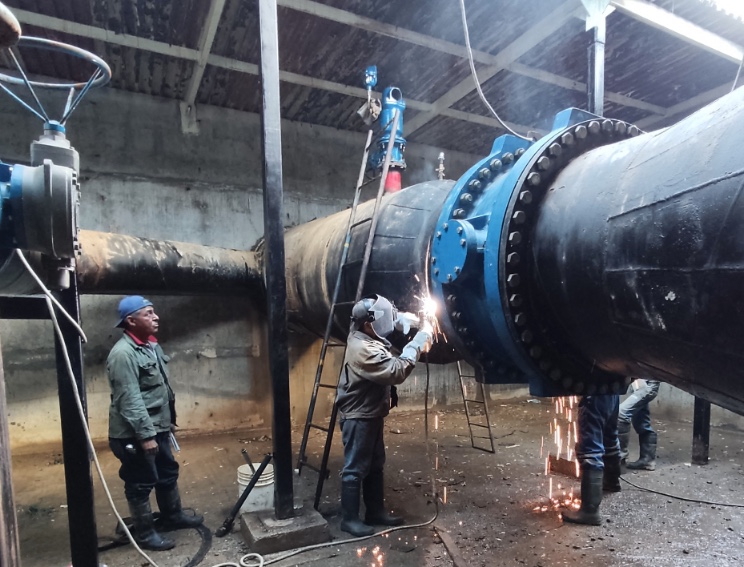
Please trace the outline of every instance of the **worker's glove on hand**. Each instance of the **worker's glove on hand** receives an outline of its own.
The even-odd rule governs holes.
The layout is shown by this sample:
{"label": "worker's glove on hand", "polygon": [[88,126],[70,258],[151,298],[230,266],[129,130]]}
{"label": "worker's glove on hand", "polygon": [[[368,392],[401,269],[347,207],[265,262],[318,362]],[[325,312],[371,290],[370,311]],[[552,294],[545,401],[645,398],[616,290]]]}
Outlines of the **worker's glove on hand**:
{"label": "worker's glove on hand", "polygon": [[419,327],[420,323],[419,317],[414,314],[406,312],[398,312],[397,317],[394,323],[395,330],[402,332],[402,333],[407,335],[411,328],[411,327],[415,328]]}
{"label": "worker's glove on hand", "polygon": [[402,352],[401,357],[409,360],[413,362],[417,362],[422,352],[428,352],[431,346],[432,338],[432,333],[422,329],[418,331],[414,337],[404,348]]}

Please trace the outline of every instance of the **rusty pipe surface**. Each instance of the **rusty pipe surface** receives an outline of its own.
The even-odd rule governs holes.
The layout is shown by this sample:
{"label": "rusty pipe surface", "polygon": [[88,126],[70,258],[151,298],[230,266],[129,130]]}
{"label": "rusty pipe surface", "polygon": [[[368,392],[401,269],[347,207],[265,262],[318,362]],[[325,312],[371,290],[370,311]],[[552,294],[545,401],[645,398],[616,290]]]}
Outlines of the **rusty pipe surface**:
{"label": "rusty pipe surface", "polygon": [[183,294],[238,295],[253,293],[262,293],[262,277],[254,252],[227,249],[173,241],[162,241],[126,235],[85,230],[81,230],[79,236],[82,254],[78,259],[76,268],[80,292],[88,294],[124,294],[133,292],[175,295]]}

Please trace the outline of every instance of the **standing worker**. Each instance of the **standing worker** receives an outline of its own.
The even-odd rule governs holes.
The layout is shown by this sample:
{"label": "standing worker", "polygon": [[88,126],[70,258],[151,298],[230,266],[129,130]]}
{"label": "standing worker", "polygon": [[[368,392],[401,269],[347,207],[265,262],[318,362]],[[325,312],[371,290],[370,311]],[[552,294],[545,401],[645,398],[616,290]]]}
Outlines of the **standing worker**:
{"label": "standing worker", "polygon": [[[432,328],[427,322],[403,349],[399,357],[392,355],[390,342],[386,338],[396,328],[406,333],[411,324],[418,325],[418,318],[410,314],[398,312],[386,298],[376,295],[357,301],[352,310],[352,329],[348,337],[346,353],[337,391],[337,405],[340,413],[345,462],[342,473],[341,507],[343,516],[340,529],[357,537],[374,534],[372,525],[395,526],[403,524],[403,518],[386,513],[384,505],[384,477],[385,449],[383,437],[384,418],[388,415],[391,405],[391,387],[402,383],[410,375],[421,353],[428,351],[432,338]],[[362,491],[366,510],[364,523],[359,519],[360,493]],[[393,395],[393,408],[398,401]]]}
{"label": "standing worker", "polygon": [[619,482],[620,472],[620,448],[617,429],[619,405],[619,395],[592,395],[582,397],[578,407],[576,455],[581,467],[581,506],[579,510],[562,510],[563,519],[568,522],[592,525],[600,525],[602,521],[599,511],[603,491],[618,492],[622,489]]}
{"label": "standing worker", "polygon": [[629,453],[628,449],[631,423],[639,437],[640,451],[639,459],[626,465],[628,469],[654,471],[657,447],[657,434],[651,424],[649,403],[657,397],[660,385],[660,381],[637,379],[632,383],[633,391],[620,405],[618,419],[618,434],[620,442],[621,459],[624,465]]}
{"label": "standing worker", "polygon": [[140,296],[127,296],[119,302],[117,327],[124,329],[123,337],[112,348],[107,361],[107,369],[111,392],[111,401],[109,413],[109,444],[114,454],[121,462],[119,476],[124,482],[124,489],[134,524],[134,539],[142,548],[153,550],[166,550],[175,547],[175,542],[159,534],[155,529],[149,497],[154,487],[160,512],[160,522],[167,528],[195,527],[203,523],[202,515],[184,515],[177,485],[179,467],[171,451],[171,436],[176,424],[175,397],[169,384],[167,365],[169,360],[154,337],[159,327],[159,320],[150,301]]}

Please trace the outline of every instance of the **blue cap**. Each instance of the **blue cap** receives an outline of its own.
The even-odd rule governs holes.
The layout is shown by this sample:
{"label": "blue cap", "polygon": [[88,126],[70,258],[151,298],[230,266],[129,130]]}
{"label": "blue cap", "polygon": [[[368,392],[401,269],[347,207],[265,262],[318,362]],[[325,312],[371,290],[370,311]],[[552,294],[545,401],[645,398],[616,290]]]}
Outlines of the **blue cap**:
{"label": "blue cap", "polygon": [[119,320],[115,327],[123,327],[125,318],[143,308],[154,305],[150,301],[141,296],[135,295],[137,296],[128,296],[121,300],[118,307]]}

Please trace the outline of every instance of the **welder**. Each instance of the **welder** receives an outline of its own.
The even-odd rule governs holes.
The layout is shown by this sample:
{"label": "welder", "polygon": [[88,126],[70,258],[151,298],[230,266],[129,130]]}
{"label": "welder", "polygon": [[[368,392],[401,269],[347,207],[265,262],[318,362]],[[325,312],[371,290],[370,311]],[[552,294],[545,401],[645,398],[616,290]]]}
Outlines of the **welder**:
{"label": "welder", "polygon": [[582,398],[578,405],[576,456],[580,464],[582,476],[581,481],[581,506],[579,510],[563,509],[562,514],[564,521],[581,524],[600,525],[602,521],[599,512],[603,491],[618,492],[622,489],[619,480],[621,472],[620,461],[620,447],[617,427],[619,407],[619,395],[590,395]]}
{"label": "welder", "polygon": [[[403,518],[386,512],[384,504],[384,477],[385,449],[383,435],[384,419],[397,402],[397,396],[391,394],[391,389],[404,381],[411,373],[421,354],[430,348],[433,332],[430,324],[409,313],[399,313],[388,299],[378,295],[372,295],[356,303],[352,310],[352,323],[337,392],[337,403],[341,418],[342,439],[344,446],[341,499],[342,515],[341,530],[358,537],[374,534],[374,525],[395,526],[403,524]],[[412,326],[421,327],[399,356],[393,355],[391,343],[386,338],[396,329],[407,334]],[[359,519],[360,493],[362,493],[366,511],[364,523]]]}
{"label": "welder", "polygon": [[639,437],[640,451],[639,459],[626,465],[628,469],[654,471],[657,447],[657,434],[652,426],[649,405],[658,395],[660,381],[637,379],[632,382],[633,391],[620,405],[618,417],[618,431],[620,442],[622,463],[624,464],[629,454],[628,450],[631,424]]}

